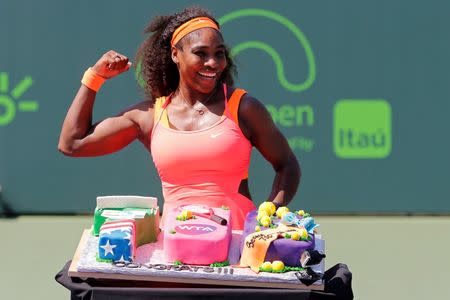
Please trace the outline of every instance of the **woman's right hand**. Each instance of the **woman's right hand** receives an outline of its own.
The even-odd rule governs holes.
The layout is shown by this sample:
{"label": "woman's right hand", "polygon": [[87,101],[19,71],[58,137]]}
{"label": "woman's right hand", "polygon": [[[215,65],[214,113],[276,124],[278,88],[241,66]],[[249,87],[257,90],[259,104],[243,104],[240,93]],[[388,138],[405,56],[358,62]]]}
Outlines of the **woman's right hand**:
{"label": "woman's right hand", "polygon": [[97,74],[105,78],[109,79],[120,74],[127,71],[131,67],[131,63],[127,57],[115,51],[111,50],[103,55],[95,64],[92,68]]}

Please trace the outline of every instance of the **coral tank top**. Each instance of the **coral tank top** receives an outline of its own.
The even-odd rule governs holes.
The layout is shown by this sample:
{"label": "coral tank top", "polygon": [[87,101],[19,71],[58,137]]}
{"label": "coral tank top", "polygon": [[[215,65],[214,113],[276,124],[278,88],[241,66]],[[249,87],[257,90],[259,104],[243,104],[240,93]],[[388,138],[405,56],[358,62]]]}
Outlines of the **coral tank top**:
{"label": "coral tank top", "polygon": [[225,109],[221,119],[208,128],[192,131],[180,131],[165,126],[161,120],[166,112],[166,108],[170,101],[170,97],[158,98],[155,104],[155,121],[151,136],[151,149],[152,157],[162,182],[162,188],[164,199],[164,207],[161,225],[164,229],[165,217],[169,211],[176,207],[191,204],[199,204],[214,207],[227,206],[231,212],[231,223],[233,229],[242,229],[247,213],[255,209],[253,202],[238,192],[240,182],[246,173],[249,167],[252,145],[243,134],[237,122],[237,110],[241,97],[246,92],[237,88],[227,102],[226,88],[224,84],[225,98]]}

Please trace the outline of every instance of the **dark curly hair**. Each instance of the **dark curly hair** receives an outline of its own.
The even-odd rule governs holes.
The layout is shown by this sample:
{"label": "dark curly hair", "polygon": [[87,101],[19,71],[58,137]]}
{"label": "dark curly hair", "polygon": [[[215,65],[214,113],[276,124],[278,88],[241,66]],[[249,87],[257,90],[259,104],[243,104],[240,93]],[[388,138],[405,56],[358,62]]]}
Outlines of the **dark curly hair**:
{"label": "dark curly hair", "polygon": [[[136,55],[136,61],[140,67],[140,76],[145,83],[144,88],[146,93],[152,101],[159,97],[168,95],[178,87],[179,81],[179,74],[176,64],[172,61],[170,41],[174,32],[179,26],[193,18],[200,17],[207,17],[212,19],[219,26],[218,22],[214,18],[209,12],[199,7],[195,6],[187,8],[180,12],[169,16],[158,16],[153,19],[145,29],[144,33],[149,35],[144,41],[139,48]],[[227,65],[221,75],[219,81],[231,86],[233,86],[234,82],[233,76],[237,74],[235,66],[229,54],[229,50],[225,49],[225,54],[227,61]],[[174,46],[182,50],[183,39]]]}

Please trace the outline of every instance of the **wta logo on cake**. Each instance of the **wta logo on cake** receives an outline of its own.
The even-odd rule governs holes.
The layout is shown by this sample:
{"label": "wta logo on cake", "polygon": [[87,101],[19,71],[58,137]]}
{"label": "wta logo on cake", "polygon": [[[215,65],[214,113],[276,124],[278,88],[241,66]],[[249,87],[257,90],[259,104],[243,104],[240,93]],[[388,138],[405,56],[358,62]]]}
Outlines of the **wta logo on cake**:
{"label": "wta logo on cake", "polygon": [[[388,101],[381,99],[346,99],[335,102],[333,112],[333,136],[333,151],[338,158],[345,159],[365,159],[384,158],[389,156],[392,147],[391,142],[391,108]],[[283,60],[277,51],[267,43],[260,41],[247,41],[234,45],[230,51],[233,57],[248,49],[258,49],[268,54],[272,59],[275,65],[278,82],[284,89],[290,92],[300,93],[309,89],[316,79],[316,66],[315,57],[309,40],[299,27],[290,20],[275,12],[263,9],[240,9],[222,16],[219,21],[222,27],[231,22],[239,19],[253,17],[263,18],[278,23],[288,30],[293,35],[303,50],[306,57],[308,74],[305,80],[298,84],[290,82],[285,76]],[[288,129],[313,128],[315,124],[314,108],[310,105],[274,104],[265,104],[274,121],[279,127]],[[312,152],[315,147],[315,141],[312,137],[285,135],[293,151]]]}
{"label": "wta logo on cake", "polygon": [[176,232],[188,235],[196,235],[205,234],[213,232],[217,229],[215,226],[204,224],[190,224],[188,225],[179,225],[174,228]]}

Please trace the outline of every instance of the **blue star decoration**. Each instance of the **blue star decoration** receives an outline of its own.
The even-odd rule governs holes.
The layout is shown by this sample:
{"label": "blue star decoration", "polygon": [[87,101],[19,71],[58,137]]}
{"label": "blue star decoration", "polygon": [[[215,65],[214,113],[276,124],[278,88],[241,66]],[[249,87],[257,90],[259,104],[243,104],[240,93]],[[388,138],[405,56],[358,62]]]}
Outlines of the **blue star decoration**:
{"label": "blue star decoration", "polygon": [[99,238],[99,247],[98,251],[100,259],[111,259],[114,261],[131,262],[134,256],[133,249],[133,243],[131,240],[132,233],[130,228],[116,228],[118,229],[101,231]]}

